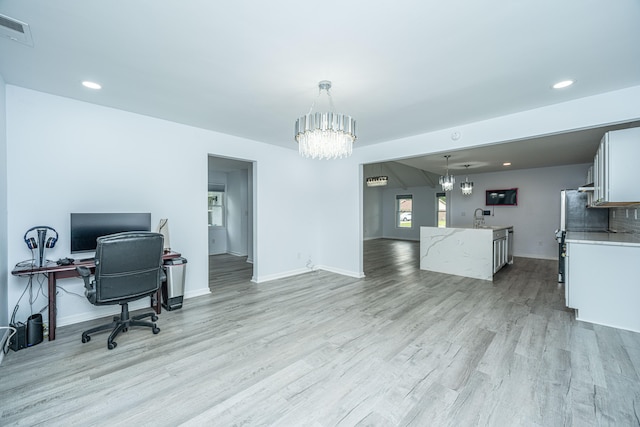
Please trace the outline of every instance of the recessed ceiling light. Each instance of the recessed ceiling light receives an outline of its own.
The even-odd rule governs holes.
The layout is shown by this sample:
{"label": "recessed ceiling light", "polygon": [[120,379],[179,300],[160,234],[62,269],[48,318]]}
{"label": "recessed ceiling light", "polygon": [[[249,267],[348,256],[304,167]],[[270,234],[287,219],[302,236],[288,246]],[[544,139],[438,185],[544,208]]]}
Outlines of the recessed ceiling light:
{"label": "recessed ceiling light", "polygon": [[95,89],[96,90],[101,89],[102,86],[99,84],[94,82],[88,81],[83,81],[82,84],[84,86],[91,89]]}
{"label": "recessed ceiling light", "polygon": [[503,166],[511,166],[511,162],[505,162],[504,161]]}
{"label": "recessed ceiling light", "polygon": [[565,88],[572,85],[575,82],[572,80],[565,80],[557,83],[552,86],[555,89],[560,89]]}

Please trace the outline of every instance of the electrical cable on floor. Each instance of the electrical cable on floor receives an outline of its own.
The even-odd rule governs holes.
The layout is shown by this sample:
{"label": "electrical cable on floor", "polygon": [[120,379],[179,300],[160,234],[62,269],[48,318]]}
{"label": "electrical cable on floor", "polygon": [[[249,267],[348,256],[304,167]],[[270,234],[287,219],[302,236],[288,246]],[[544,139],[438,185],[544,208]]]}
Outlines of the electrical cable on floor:
{"label": "electrical cable on floor", "polygon": [[11,340],[11,339],[17,332],[17,331],[14,327],[10,326],[0,326],[0,330],[2,330],[6,329],[11,330],[11,332],[2,345],[2,350],[4,354],[7,354],[9,350],[9,344]]}

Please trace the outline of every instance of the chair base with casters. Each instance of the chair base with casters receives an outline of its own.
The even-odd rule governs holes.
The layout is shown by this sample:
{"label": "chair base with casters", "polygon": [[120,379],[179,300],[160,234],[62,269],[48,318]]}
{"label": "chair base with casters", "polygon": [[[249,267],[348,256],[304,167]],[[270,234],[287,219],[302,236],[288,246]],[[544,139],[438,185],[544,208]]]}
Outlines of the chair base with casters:
{"label": "chair base with casters", "polygon": [[[127,303],[121,305],[121,312],[120,316],[114,316],[111,323],[103,325],[87,330],[82,333],[82,342],[85,343],[89,342],[91,338],[90,334],[106,330],[113,329],[107,340],[107,346],[109,350],[113,349],[118,345],[114,340],[120,332],[127,332],[129,327],[134,326],[141,326],[153,328],[152,329],[153,334],[158,334],[160,330],[154,322],[158,320],[158,318],[155,313],[147,313],[130,317]],[[140,320],[149,317],[151,318],[151,322]]]}
{"label": "chair base with casters", "polygon": [[[163,268],[163,237],[160,233],[142,232],[122,232],[97,238],[95,262],[95,271],[91,281],[92,271],[88,266],[77,266],[76,270],[85,282],[85,296],[92,305],[121,305],[121,316],[114,316],[111,323],[90,329],[82,333],[82,343],[89,342],[92,334],[102,331],[111,330],[107,343],[108,350],[114,349],[117,345],[114,340],[119,333],[128,331],[130,327],[137,326],[150,327],[154,335],[161,331],[154,322],[159,319],[154,312],[134,316],[130,316],[128,303],[157,294],[161,284],[166,278]],[[150,317],[152,322],[141,320]]]}

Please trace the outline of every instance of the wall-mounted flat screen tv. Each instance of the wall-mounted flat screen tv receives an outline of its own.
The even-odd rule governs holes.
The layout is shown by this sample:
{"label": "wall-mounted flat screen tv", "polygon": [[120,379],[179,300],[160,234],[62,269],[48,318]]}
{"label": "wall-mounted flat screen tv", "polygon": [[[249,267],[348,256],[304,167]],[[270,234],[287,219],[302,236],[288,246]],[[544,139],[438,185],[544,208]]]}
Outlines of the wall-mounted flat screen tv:
{"label": "wall-mounted flat screen tv", "polygon": [[499,205],[510,206],[516,206],[518,201],[518,195],[517,188],[510,188],[512,189],[490,190],[486,190],[486,206],[495,206]]}
{"label": "wall-mounted flat screen tv", "polygon": [[91,252],[96,250],[98,237],[121,232],[134,231],[151,231],[151,213],[70,213],[70,249],[71,253]]}

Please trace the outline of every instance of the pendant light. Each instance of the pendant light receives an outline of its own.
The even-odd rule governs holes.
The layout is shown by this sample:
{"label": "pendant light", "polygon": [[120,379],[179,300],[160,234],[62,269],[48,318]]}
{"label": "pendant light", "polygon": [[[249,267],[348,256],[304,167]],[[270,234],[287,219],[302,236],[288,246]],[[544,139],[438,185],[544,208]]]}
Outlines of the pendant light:
{"label": "pendant light", "polygon": [[468,181],[468,170],[469,164],[465,165],[464,165],[467,170],[467,174],[466,179],[464,182],[460,183],[461,191],[463,195],[471,195],[473,190],[473,182]]}
{"label": "pendant light", "polygon": [[439,182],[442,187],[443,191],[447,192],[452,190],[455,182],[455,179],[453,175],[449,175],[448,167],[448,163],[449,159],[452,156],[448,155],[445,155],[446,163],[446,172],[445,176],[441,176],[439,179]]}

